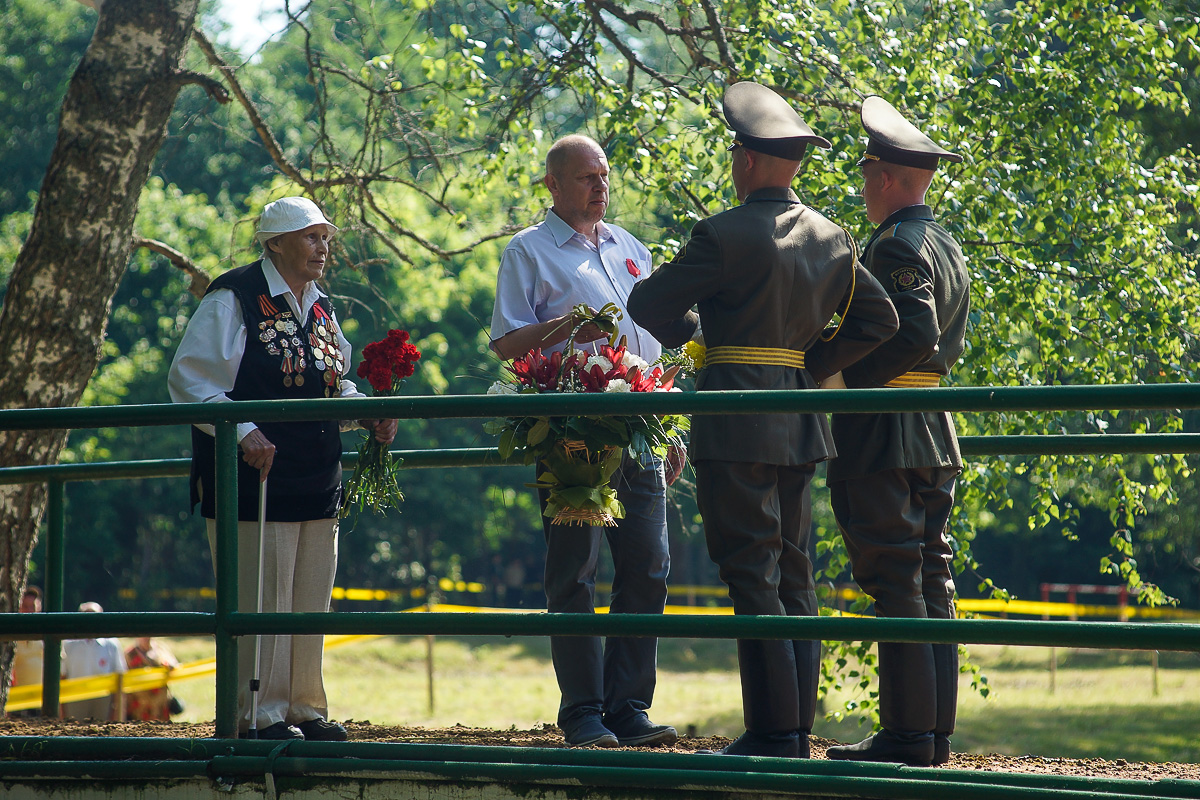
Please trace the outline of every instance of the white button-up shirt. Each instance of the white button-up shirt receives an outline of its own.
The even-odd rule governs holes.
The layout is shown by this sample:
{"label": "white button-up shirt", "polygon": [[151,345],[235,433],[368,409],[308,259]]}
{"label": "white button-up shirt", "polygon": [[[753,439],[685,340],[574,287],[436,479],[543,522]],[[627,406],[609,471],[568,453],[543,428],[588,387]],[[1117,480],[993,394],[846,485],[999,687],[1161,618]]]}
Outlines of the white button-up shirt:
{"label": "white button-up shirt", "polygon": [[[557,318],[570,312],[574,306],[583,303],[597,310],[609,302],[615,303],[625,315],[619,322],[620,334],[627,338],[628,351],[652,363],[661,355],[661,346],[653,336],[633,323],[625,311],[628,296],[635,283],[651,274],[650,251],[621,227],[598,222],[598,246],[593,245],[551,210],[544,221],[515,235],[504,251],[498,274],[496,296],[490,334],[493,341],[516,329]],[[550,352],[564,349],[564,342],[545,349]]]}
{"label": "white button-up shirt", "polygon": [[63,642],[63,650],[62,675],[68,679],[127,672],[127,664],[118,640],[114,638],[98,638],[92,639],[67,640]]}
{"label": "white button-up shirt", "polygon": [[[220,289],[205,296],[190,319],[169,371],[168,386],[172,401],[178,403],[203,402],[232,402],[227,393],[233,389],[244,352],[247,334],[241,308],[232,290]],[[284,295],[292,312],[301,325],[306,324],[314,304],[325,295],[311,280],[307,285],[299,302],[268,256],[263,254],[262,267],[271,297]],[[351,364],[351,346],[342,333],[339,324],[334,327],[345,364]],[[365,397],[351,380],[342,378],[339,397]],[[258,426],[251,422],[237,424],[237,438],[239,442]],[[196,424],[196,428],[215,436],[215,427],[210,424]]]}

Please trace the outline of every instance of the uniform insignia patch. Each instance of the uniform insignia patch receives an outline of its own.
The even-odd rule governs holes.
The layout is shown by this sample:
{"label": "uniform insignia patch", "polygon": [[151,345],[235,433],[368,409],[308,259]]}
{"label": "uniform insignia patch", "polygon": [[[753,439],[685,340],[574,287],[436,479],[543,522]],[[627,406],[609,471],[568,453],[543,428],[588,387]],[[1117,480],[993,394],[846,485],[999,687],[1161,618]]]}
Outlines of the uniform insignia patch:
{"label": "uniform insignia patch", "polygon": [[904,267],[891,273],[894,291],[899,292],[912,290],[918,286],[919,278],[917,270],[911,267]]}

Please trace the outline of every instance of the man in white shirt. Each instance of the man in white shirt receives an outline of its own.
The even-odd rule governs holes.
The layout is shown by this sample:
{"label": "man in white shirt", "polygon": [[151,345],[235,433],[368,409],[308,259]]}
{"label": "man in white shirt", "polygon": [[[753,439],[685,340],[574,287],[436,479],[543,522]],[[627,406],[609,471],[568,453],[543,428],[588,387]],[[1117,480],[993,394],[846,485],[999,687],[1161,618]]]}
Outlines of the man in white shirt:
{"label": "man in white shirt", "polygon": [[[262,259],[227,272],[215,279],[192,317],[172,363],[168,384],[173,402],[228,402],[233,400],[365,397],[347,378],[352,354],[326,294],[315,283],[324,275],[331,237],[337,230],[310,199],[289,196],[265,206],[256,236],[264,249]],[[238,608],[254,611],[260,574],[263,582],[263,612],[328,612],[337,561],[337,521],[341,495],[341,445],[338,421],[241,423],[236,427],[242,456],[238,466]],[[243,636],[239,643],[239,729],[265,739],[346,740],[345,728],[329,720],[322,674],[323,636],[262,636],[257,715],[251,726],[250,682],[253,670],[254,639]],[[215,454],[213,425],[193,426],[192,506],[199,504],[206,522],[215,565]],[[258,501],[260,486],[268,486],[262,569],[258,566]],[[366,420],[378,441],[389,444],[396,434],[396,420]]]}
{"label": "man in white shirt", "polygon": [[[112,674],[124,674],[128,669],[120,643],[116,638],[102,637],[63,641],[63,652],[62,677],[70,679]],[[113,695],[63,703],[63,717],[79,719],[114,720]],[[100,613],[104,609],[96,602],[83,602],[78,611]]]}
{"label": "man in white shirt", "polygon": [[[609,166],[602,148],[589,137],[574,135],[557,140],[547,152],[545,182],[554,202],[544,221],[515,235],[504,251],[498,275],[495,307],[491,327],[492,349],[505,360],[521,357],[531,349],[561,350],[575,322],[571,309],[581,303],[597,309],[611,302],[623,309],[632,286],[651,271],[649,250],[625,230],[602,221],[608,206]],[[653,724],[648,717],[656,679],[656,639],[609,637],[603,646],[599,637],[552,637],[552,656],[562,697],[557,721],[569,746],[669,745],[678,738],[674,727]],[[641,463],[626,456],[612,483],[627,514],[614,528],[604,528],[615,565],[610,609],[614,613],[661,613],[665,605],[669,561],[665,509],[665,489],[677,476],[683,462],[673,460],[670,476],[659,459],[647,458]],[[593,613],[601,528],[554,525],[542,517],[547,546],[545,585],[549,612]],[[657,340],[626,317],[619,323],[629,351],[652,363],[662,354]],[[589,324],[576,333],[577,346],[606,336]]]}

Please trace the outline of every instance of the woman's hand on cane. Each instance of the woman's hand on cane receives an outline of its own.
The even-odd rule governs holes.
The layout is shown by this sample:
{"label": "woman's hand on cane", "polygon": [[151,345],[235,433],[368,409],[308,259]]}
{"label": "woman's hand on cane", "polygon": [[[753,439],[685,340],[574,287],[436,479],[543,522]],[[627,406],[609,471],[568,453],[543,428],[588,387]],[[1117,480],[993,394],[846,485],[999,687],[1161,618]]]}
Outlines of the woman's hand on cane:
{"label": "woman's hand on cane", "polygon": [[259,429],[254,429],[241,440],[240,445],[243,451],[243,459],[250,467],[260,470],[260,481],[265,481],[272,465],[276,447],[263,435]]}

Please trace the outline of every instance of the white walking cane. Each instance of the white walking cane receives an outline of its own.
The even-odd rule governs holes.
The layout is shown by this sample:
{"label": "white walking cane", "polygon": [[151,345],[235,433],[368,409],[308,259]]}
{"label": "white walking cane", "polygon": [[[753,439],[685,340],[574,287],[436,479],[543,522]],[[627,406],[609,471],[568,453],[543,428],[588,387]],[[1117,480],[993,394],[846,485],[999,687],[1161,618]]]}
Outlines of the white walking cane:
{"label": "white walking cane", "polygon": [[[260,484],[259,512],[258,517],[258,563],[256,612],[260,615],[263,611],[263,585],[265,524],[267,500],[267,481],[265,477]],[[261,658],[262,635],[256,633],[253,671],[249,686],[251,697],[251,715],[247,735],[247,739],[258,739],[257,714],[259,698]]]}

